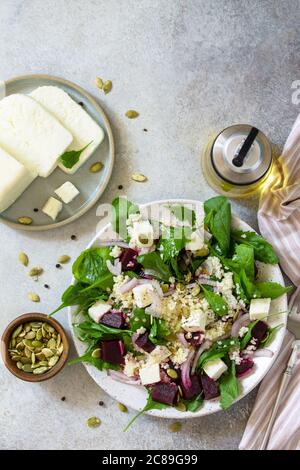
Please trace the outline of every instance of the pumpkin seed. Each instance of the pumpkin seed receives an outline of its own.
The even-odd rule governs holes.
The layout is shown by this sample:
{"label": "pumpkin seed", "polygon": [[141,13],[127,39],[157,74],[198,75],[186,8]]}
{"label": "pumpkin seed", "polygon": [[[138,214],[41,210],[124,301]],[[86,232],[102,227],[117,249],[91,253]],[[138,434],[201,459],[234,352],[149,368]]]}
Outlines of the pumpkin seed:
{"label": "pumpkin seed", "polygon": [[42,352],[45,356],[46,358],[54,356],[53,355],[53,353],[51,349],[47,348],[43,348],[42,351]]}
{"label": "pumpkin seed", "polygon": [[22,356],[20,355],[13,355],[12,358],[13,361],[16,362],[20,361],[20,360]]}
{"label": "pumpkin seed", "polygon": [[58,262],[62,264],[68,263],[70,260],[71,259],[70,256],[66,255],[62,255],[58,258]]}
{"label": "pumpkin seed", "polygon": [[24,345],[28,348],[32,348],[32,341],[28,339],[24,339],[23,342]]}
{"label": "pumpkin seed", "polygon": [[10,342],[10,347],[13,348],[15,347],[16,343],[16,339],[12,339]]}
{"label": "pumpkin seed", "polygon": [[51,324],[45,323],[45,330],[50,333],[54,333],[55,332],[55,328],[50,325]]}
{"label": "pumpkin seed", "polygon": [[169,426],[169,430],[172,432],[179,432],[181,430],[182,426],[183,425],[179,422],[176,422],[174,423]]}
{"label": "pumpkin seed", "polygon": [[13,339],[17,337],[22,332],[23,326],[21,325],[19,325],[14,331],[12,335],[12,337]]}
{"label": "pumpkin seed", "polygon": [[167,374],[170,378],[177,379],[178,377],[178,372],[177,374],[176,370],[170,368],[168,369],[167,370]]}
{"label": "pumpkin seed", "polygon": [[31,358],[25,357],[21,357],[20,362],[22,362],[22,364],[31,364]]}
{"label": "pumpkin seed", "polygon": [[18,363],[16,364],[18,369],[20,369],[20,371],[23,367],[23,366],[22,362],[18,361],[20,362],[16,362]]}
{"label": "pumpkin seed", "polygon": [[57,352],[60,356],[62,354],[63,350],[63,344],[62,344],[57,348]]}
{"label": "pumpkin seed", "polygon": [[19,223],[25,225],[31,225],[33,221],[34,220],[30,217],[24,216],[20,217],[19,216],[18,221]]}
{"label": "pumpkin seed", "polygon": [[47,348],[54,349],[56,348],[56,342],[54,338],[51,338],[47,343]]}
{"label": "pumpkin seed", "polygon": [[139,113],[135,110],[128,110],[125,114],[126,117],[130,119],[134,119],[138,117],[139,115]]}
{"label": "pumpkin seed", "polygon": [[23,371],[28,373],[32,373],[32,369],[30,364],[24,364],[22,367],[22,369]]}
{"label": "pumpkin seed", "polygon": [[40,298],[39,295],[35,294],[37,293],[30,292],[28,295],[28,299],[33,302],[40,302]]}
{"label": "pumpkin seed", "polygon": [[21,264],[25,266],[28,266],[29,261],[28,257],[24,252],[20,252],[18,256],[18,258]]}
{"label": "pumpkin seed", "polygon": [[141,174],[137,174],[139,173],[135,174],[132,174],[131,177],[134,181],[139,182],[143,182],[147,181],[147,177],[145,175]]}
{"label": "pumpkin seed", "polygon": [[100,358],[101,354],[101,350],[102,349],[99,348],[95,349],[92,353],[92,357],[95,358]]}
{"label": "pumpkin seed", "polygon": [[101,424],[101,420],[97,417],[92,417],[88,418],[87,422],[87,426],[91,428],[95,428],[100,426]]}
{"label": "pumpkin seed", "polygon": [[105,94],[109,93],[112,89],[112,82],[110,80],[106,80],[103,86],[103,90]]}
{"label": "pumpkin seed", "polygon": [[30,331],[31,331],[31,328],[30,324],[25,324],[24,327],[24,329],[26,333]]}
{"label": "pumpkin seed", "polygon": [[49,367],[44,366],[40,367],[34,368],[32,372],[34,373],[32,374],[42,374],[48,370],[48,368]]}
{"label": "pumpkin seed", "polygon": [[42,267],[36,266],[38,267],[35,267],[31,268],[29,272],[29,276],[33,277],[37,277],[41,275],[44,271]]}
{"label": "pumpkin seed", "polygon": [[56,346],[58,349],[61,343],[61,335],[59,334],[58,333],[56,342]]}
{"label": "pumpkin seed", "polygon": [[20,337],[18,338],[22,338],[25,337],[26,333],[25,329],[24,331],[21,331],[23,332],[18,335]]}
{"label": "pumpkin seed", "polygon": [[31,340],[35,339],[36,335],[37,334],[33,331],[28,332],[25,336],[26,341],[27,340]]}
{"label": "pumpkin seed", "polygon": [[43,336],[42,333],[42,329],[39,329],[36,334],[36,340],[39,341],[41,340]]}
{"label": "pumpkin seed", "polygon": [[48,362],[48,365],[51,367],[55,366],[59,359],[59,356],[55,355],[56,356],[51,357]]}
{"label": "pumpkin seed", "polygon": [[128,410],[127,407],[123,404],[122,403],[118,403],[117,405],[120,411],[125,413],[129,411]]}
{"label": "pumpkin seed", "polygon": [[24,350],[25,355],[27,358],[31,358],[31,352],[26,346]]}
{"label": "pumpkin seed", "polygon": [[197,285],[194,287],[193,288],[191,292],[192,296],[195,297],[199,295],[197,294],[199,294],[201,290],[199,285]]}
{"label": "pumpkin seed", "polygon": [[104,166],[102,162],[96,162],[94,163],[90,166],[89,171],[93,173],[97,173],[101,171],[102,170]]}
{"label": "pumpkin seed", "polygon": [[47,358],[46,357],[42,352],[38,352],[37,354],[36,352],[36,357],[37,357],[39,361],[43,361]]}
{"label": "pumpkin seed", "polygon": [[95,84],[96,82],[96,86],[100,89],[103,89],[103,81],[100,77],[96,77]]}
{"label": "pumpkin seed", "polygon": [[40,348],[44,345],[43,344],[41,341],[37,340],[33,340],[32,342],[32,346],[35,348]]}
{"label": "pumpkin seed", "polygon": [[31,356],[31,360],[33,366],[35,364],[35,360],[36,360],[34,352],[32,352]]}
{"label": "pumpkin seed", "polygon": [[24,351],[25,345],[23,343],[23,341],[19,342],[16,346],[17,349],[22,351],[23,349]]}
{"label": "pumpkin seed", "polygon": [[186,410],[186,405],[182,402],[178,402],[178,403],[175,407],[178,411],[185,412]]}
{"label": "pumpkin seed", "polygon": [[40,329],[42,326],[42,322],[31,322],[30,325],[33,329]]}

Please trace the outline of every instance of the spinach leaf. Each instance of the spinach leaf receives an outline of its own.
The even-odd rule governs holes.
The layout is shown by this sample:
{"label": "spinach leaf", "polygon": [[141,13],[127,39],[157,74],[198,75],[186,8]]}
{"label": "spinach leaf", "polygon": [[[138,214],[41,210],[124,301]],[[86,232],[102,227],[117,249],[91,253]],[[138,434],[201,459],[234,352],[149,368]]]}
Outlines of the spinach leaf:
{"label": "spinach leaf", "polygon": [[228,306],[226,302],[222,296],[212,291],[211,291],[202,285],[201,286],[201,287],[204,293],[205,298],[208,303],[210,307],[214,312],[215,313],[220,316],[223,316],[228,314]]}
{"label": "spinach leaf", "polygon": [[258,322],[260,320],[255,320],[257,321],[252,322],[248,325],[248,329],[247,333],[243,337],[240,342],[240,350],[242,351],[247,345],[251,339],[252,337],[252,331],[254,327]]}
{"label": "spinach leaf", "polygon": [[264,348],[270,345],[272,342],[278,330],[279,331],[284,325],[285,324],[280,324],[272,328],[269,328],[266,338],[262,340],[259,346],[259,348]]}
{"label": "spinach leaf", "polygon": [[76,164],[77,164],[83,151],[93,142],[91,140],[86,146],[79,150],[74,151],[76,150],[68,151],[66,152],[61,155],[60,159],[62,163],[66,168],[70,169]]}
{"label": "spinach leaf", "polygon": [[259,297],[264,298],[268,298],[275,299],[279,297],[285,293],[289,293],[293,288],[293,286],[284,287],[278,283],[272,282],[260,281],[255,283],[255,286],[259,293]]}
{"label": "spinach leaf", "polygon": [[168,265],[161,259],[160,255],[156,252],[151,252],[143,255],[139,255],[136,260],[146,269],[150,269],[154,271],[156,274],[155,278],[156,277],[166,282],[169,282],[169,279],[172,275],[171,271]]}
{"label": "spinach leaf", "polygon": [[139,328],[143,327],[147,329],[148,331],[151,327],[151,316],[145,313],[145,309],[141,308],[134,308],[130,317],[129,326],[130,324],[130,329],[134,332],[138,330]]}
{"label": "spinach leaf", "polygon": [[160,252],[161,257],[164,262],[169,262],[173,259],[177,257],[182,249],[184,248],[186,241],[182,228],[166,227],[163,224],[161,227],[161,237],[160,242],[158,247],[158,251]]}
{"label": "spinach leaf", "polygon": [[161,319],[153,318],[149,336],[149,339],[155,344],[161,345],[166,343],[167,342],[167,338],[170,334],[171,333],[165,321],[166,320]]}
{"label": "spinach leaf", "polygon": [[223,196],[218,196],[208,200],[204,203],[205,219],[205,223],[213,236],[218,243],[222,253],[226,256],[229,250],[230,246],[231,217],[231,206],[227,198]]}
{"label": "spinach leaf", "polygon": [[240,390],[238,381],[236,377],[235,362],[232,360],[227,372],[221,376],[219,380],[220,392],[220,403],[223,410],[225,410],[229,408],[237,397],[239,396]]}
{"label": "spinach leaf", "polygon": [[88,363],[92,365],[98,369],[102,371],[103,370],[112,369],[117,370],[121,367],[118,365],[114,364],[104,361],[100,358],[94,358],[92,355],[94,349],[91,349],[82,356],[76,358],[68,362],[68,365],[72,365],[84,362],[84,363]]}
{"label": "spinach leaf", "polygon": [[81,341],[88,342],[95,339],[99,340],[120,339],[127,335],[131,335],[133,331],[129,330],[123,330],[107,326],[100,323],[100,324],[88,319],[81,323],[73,324],[74,330],[77,336]]}
{"label": "spinach leaf", "polygon": [[206,351],[203,352],[200,357],[197,364],[197,369],[201,369],[206,362],[210,360],[212,360],[226,356],[230,349],[234,348],[235,347],[239,347],[240,343],[238,339],[239,338],[228,338],[230,339],[226,339],[218,341],[213,344],[211,348]]}
{"label": "spinach leaf", "polygon": [[148,389],[148,398],[145,407],[134,416],[127,425],[124,430],[125,433],[129,428],[135,421],[136,419],[144,413],[151,410],[156,409],[160,409],[158,410],[164,409],[168,407],[168,405],[155,401],[153,399],[151,395],[151,393]]}
{"label": "spinach leaf", "polygon": [[194,412],[198,411],[199,409],[202,405],[204,400],[203,397],[203,392],[200,393],[200,394],[191,400],[184,400],[184,403],[186,406],[187,411]]}
{"label": "spinach leaf", "polygon": [[256,260],[269,264],[278,264],[278,259],[273,248],[271,244],[267,242],[264,238],[254,232],[249,231],[245,232],[237,230],[232,230],[231,235],[234,240],[238,243],[246,244],[253,247],[254,251],[254,255]]}
{"label": "spinach leaf", "polygon": [[248,302],[252,299],[254,295],[258,296],[257,292],[256,291],[255,285],[247,276],[244,269],[243,268],[240,272],[240,283],[243,291],[246,297]]}
{"label": "spinach leaf", "polygon": [[128,239],[128,234],[126,222],[130,214],[135,214],[140,213],[139,207],[135,204],[123,197],[122,198],[118,197],[113,200],[112,204],[113,208],[112,219],[112,224],[113,228],[124,240]]}
{"label": "spinach leaf", "polygon": [[196,216],[195,211],[185,206],[175,205],[169,207],[171,213],[175,214],[174,215],[179,221],[184,222],[188,222],[191,227],[194,227],[196,222]]}
{"label": "spinach leaf", "polygon": [[245,272],[247,276],[250,280],[254,280],[255,275],[254,260],[254,251],[253,247],[243,244],[239,244],[241,245],[236,245],[235,252],[235,254],[233,258],[234,263],[239,267],[239,270],[244,269]]}
{"label": "spinach leaf", "polygon": [[180,269],[178,261],[176,258],[172,258],[170,262],[171,268],[172,268],[177,279],[182,280],[184,276],[184,273],[180,271]]}
{"label": "spinach leaf", "polygon": [[62,302],[60,306],[48,315],[50,316],[56,313],[62,309],[71,306],[78,306],[80,311],[84,311],[88,309],[92,304],[101,299],[106,301],[108,298],[108,294],[96,288],[90,289],[87,292],[85,288],[87,286],[79,282],[77,284],[69,286],[63,294],[62,297]]}
{"label": "spinach leaf", "polygon": [[[109,273],[106,262],[113,259],[110,255],[110,247],[97,247],[93,248],[90,248],[82,252],[73,265],[72,270],[74,276],[76,280],[88,284],[93,284],[99,280],[103,276]],[[113,281],[112,274],[110,279],[107,283],[107,287],[112,287]]]}

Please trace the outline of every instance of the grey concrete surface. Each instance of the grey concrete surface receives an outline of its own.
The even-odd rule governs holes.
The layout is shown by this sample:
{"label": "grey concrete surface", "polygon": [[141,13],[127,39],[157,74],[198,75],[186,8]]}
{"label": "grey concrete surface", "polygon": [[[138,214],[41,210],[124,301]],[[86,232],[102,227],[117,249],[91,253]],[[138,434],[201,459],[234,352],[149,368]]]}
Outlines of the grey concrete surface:
{"label": "grey concrete surface", "polygon": [[[299,34],[300,14],[298,0],[277,1],[193,0],[0,0],[0,79],[7,79],[20,74],[47,73],[64,77],[78,83],[96,96],[108,113],[113,126],[117,149],[115,168],[109,185],[102,198],[102,202],[109,202],[120,192],[139,203],[162,198],[183,197],[203,200],[214,194],[205,181],[201,172],[200,155],[209,138],[227,125],[238,122],[249,122],[261,128],[275,144],[282,146],[300,107],[291,103],[292,82],[300,78],[299,62],[300,44]],[[121,430],[129,416],[119,412],[115,403],[98,388],[82,366],[67,367],[57,378],[47,383],[32,385],[18,381],[0,366],[0,449],[236,449],[255,398],[255,391],[235,405],[232,410],[203,418],[184,422],[181,433],[173,434],[168,431],[169,422],[143,416],[126,435]],[[31,235],[13,231],[5,226],[0,226],[0,331],[17,315],[35,309],[45,312],[52,310],[70,279],[70,265],[59,271],[54,267],[58,254],[69,253],[74,259],[94,234],[97,221],[94,208],[76,223],[57,231]],[[17,255],[20,250],[26,251],[34,264],[44,265],[45,274],[34,288],[41,296],[41,304],[32,306],[25,296],[34,287],[17,261]],[[234,211],[256,228],[256,204],[250,201],[234,202]],[[97,74],[113,81],[113,91],[104,97],[95,87],[94,81]],[[85,421],[91,415],[98,415],[104,422],[97,430],[87,429]],[[129,180],[133,171],[143,172],[150,179],[145,185]],[[130,108],[138,110],[141,116],[133,121],[127,120],[123,113]],[[60,313],[58,319],[67,325],[66,313]],[[69,241],[72,233],[78,235],[78,241]],[[52,287],[49,291],[42,287],[45,281]],[[105,401],[105,408],[98,405],[99,399]],[[123,192],[116,189],[120,183],[124,186]]]}

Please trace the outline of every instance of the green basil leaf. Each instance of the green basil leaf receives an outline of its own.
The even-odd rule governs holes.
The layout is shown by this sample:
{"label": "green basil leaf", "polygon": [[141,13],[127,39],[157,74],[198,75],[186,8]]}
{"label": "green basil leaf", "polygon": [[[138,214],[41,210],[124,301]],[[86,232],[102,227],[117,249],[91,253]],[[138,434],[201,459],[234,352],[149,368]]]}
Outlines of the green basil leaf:
{"label": "green basil leaf", "polygon": [[150,269],[154,271],[156,273],[156,277],[166,282],[169,282],[169,279],[172,275],[171,271],[168,265],[161,259],[160,255],[156,252],[152,252],[145,254],[137,257],[137,261],[146,269]]}
{"label": "green basil leaf", "polygon": [[153,317],[150,331],[149,338],[154,344],[161,345],[165,344],[167,342],[167,338],[170,334],[171,333],[168,327],[166,322],[162,319],[158,319]]}
{"label": "green basil leaf", "polygon": [[72,270],[74,276],[77,281],[82,282],[88,284],[93,284],[100,280],[104,275],[110,274],[108,278],[106,287],[112,287],[113,282],[113,278],[111,274],[108,269],[106,262],[113,259],[110,255],[110,247],[98,247],[94,248],[90,248],[82,252],[73,265]]}
{"label": "green basil leaf", "polygon": [[239,266],[239,270],[243,268],[248,278],[253,281],[255,276],[254,259],[254,251],[253,247],[243,244],[239,244],[241,245],[236,245],[235,252],[235,254],[233,258],[234,263],[235,263]]}
{"label": "green basil leaf", "polygon": [[148,331],[151,327],[151,319],[150,315],[145,313],[145,309],[141,308],[134,308],[130,317],[129,326],[130,324],[130,329],[134,332],[138,330],[138,329],[142,327],[146,328]]}
{"label": "green basil leaf", "polygon": [[223,196],[218,196],[208,200],[204,202],[205,219],[205,223],[211,233],[218,243],[222,253],[226,256],[229,250],[230,246],[231,217],[231,206],[227,198]]}
{"label": "green basil leaf", "polygon": [[280,324],[276,326],[268,329],[267,335],[265,339],[260,342],[259,348],[264,348],[270,345],[276,335],[277,331],[279,331],[284,325],[285,324]]}
{"label": "green basil leaf", "polygon": [[77,164],[83,151],[93,142],[91,140],[86,146],[79,150],[76,150],[68,151],[62,154],[60,158],[61,161],[64,166],[69,169],[73,168],[74,165]]}
{"label": "green basil leaf", "polygon": [[201,287],[204,293],[205,298],[208,303],[210,307],[214,312],[215,313],[220,316],[223,316],[228,314],[228,306],[226,302],[222,296],[212,291],[211,291],[202,285],[201,286]]}
{"label": "green basil leaf", "polygon": [[219,358],[226,356],[229,350],[236,347],[239,347],[240,343],[238,338],[230,338],[228,339],[220,340],[214,343],[211,348],[203,352],[200,357],[197,364],[197,369],[201,369],[203,366],[207,361]]}
{"label": "green basil leaf", "polygon": [[220,403],[223,410],[225,410],[229,408],[237,397],[239,396],[240,392],[239,384],[237,378],[236,379],[235,362],[231,361],[228,371],[221,376],[219,380],[220,392]]}
{"label": "green basil leaf", "polygon": [[243,337],[240,342],[240,350],[242,351],[247,345],[251,339],[252,337],[252,331],[254,327],[258,322],[260,320],[255,320],[257,321],[251,322],[248,326],[248,330],[246,334]]}
{"label": "green basil leaf", "polygon": [[267,242],[264,238],[254,232],[248,231],[233,230],[231,233],[232,238],[238,243],[246,244],[253,247],[254,251],[254,255],[256,260],[269,264],[277,264],[278,260],[277,256],[271,244]]}
{"label": "green basil leaf", "polygon": [[94,303],[98,300],[107,300],[108,296],[107,292],[103,292],[100,288],[92,288],[87,292],[85,288],[86,285],[79,282],[74,285],[69,286],[63,294],[62,297],[62,302],[60,306],[48,315],[50,316],[56,313],[62,309],[71,306],[78,306],[80,311],[85,311]]}
{"label": "green basil leaf", "polygon": [[264,298],[268,298],[275,299],[286,293],[289,293],[293,288],[293,286],[291,286],[285,287],[278,283],[272,282],[263,281],[255,282],[255,286],[259,293],[259,297]]}
{"label": "green basil leaf", "polygon": [[202,406],[204,399],[203,397],[203,393],[201,392],[200,394],[191,400],[184,400],[184,402],[186,406],[187,411],[194,412],[198,411],[201,406]]}

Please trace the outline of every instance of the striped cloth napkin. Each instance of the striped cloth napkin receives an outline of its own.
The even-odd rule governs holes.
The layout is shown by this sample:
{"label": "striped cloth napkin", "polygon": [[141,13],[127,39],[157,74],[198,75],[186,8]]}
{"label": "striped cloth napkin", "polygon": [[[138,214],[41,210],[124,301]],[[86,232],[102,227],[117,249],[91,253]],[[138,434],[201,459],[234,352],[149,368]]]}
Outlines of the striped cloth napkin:
{"label": "striped cloth napkin", "polygon": [[[262,234],[274,247],[279,258],[282,269],[297,288],[290,299],[289,306],[293,320],[300,322],[300,187],[300,115],[299,115],[286,142],[281,156],[274,163],[271,183],[261,195],[258,216],[259,227]],[[255,404],[249,419],[239,448],[253,450],[259,449],[274,405],[281,380],[291,352],[291,345],[294,339],[294,335],[287,331],[283,344],[282,349],[275,363],[260,386]],[[300,365],[298,361],[279,410],[270,438],[267,449],[285,450],[300,449],[300,416],[299,412],[300,394]]]}

